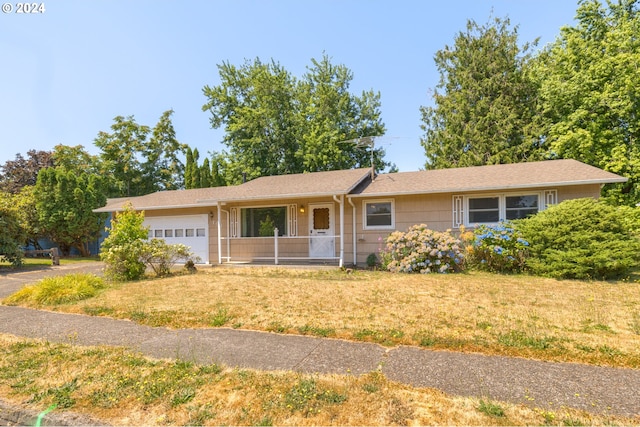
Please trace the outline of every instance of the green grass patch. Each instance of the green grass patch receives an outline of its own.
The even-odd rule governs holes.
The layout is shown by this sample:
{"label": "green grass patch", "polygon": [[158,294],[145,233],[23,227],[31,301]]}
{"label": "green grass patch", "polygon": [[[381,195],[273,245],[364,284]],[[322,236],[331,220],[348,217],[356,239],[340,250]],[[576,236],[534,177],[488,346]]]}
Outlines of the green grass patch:
{"label": "green grass patch", "polygon": [[503,407],[496,403],[490,401],[480,400],[477,410],[480,412],[490,416],[500,418],[505,416],[505,412]]}
{"label": "green grass patch", "polygon": [[3,300],[3,304],[12,305],[22,304],[39,306],[56,305],[72,303],[93,297],[101,290],[107,287],[105,281],[101,278],[92,274],[70,274],[70,275],[50,277],[43,279],[35,284],[23,288]]}

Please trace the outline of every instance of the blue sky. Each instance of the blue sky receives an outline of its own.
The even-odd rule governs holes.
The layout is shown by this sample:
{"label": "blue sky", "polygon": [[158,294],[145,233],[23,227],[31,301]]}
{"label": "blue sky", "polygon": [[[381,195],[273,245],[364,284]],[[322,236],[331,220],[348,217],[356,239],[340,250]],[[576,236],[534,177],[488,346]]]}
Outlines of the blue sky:
{"label": "blue sky", "polygon": [[[298,0],[226,0],[94,0],[88,1],[44,0],[45,12],[41,14],[0,13],[0,165],[31,149],[51,151],[56,144],[83,145],[92,155],[98,152],[93,142],[99,131],[109,131],[114,117],[133,115],[138,123],[153,126],[165,110],[174,109],[173,121],[178,140],[198,149],[202,156],[213,150],[221,151],[223,129],[211,130],[208,114],[200,110],[206,100],[201,88],[219,84],[217,65],[225,61],[239,66],[247,59],[276,60],[296,77],[302,76],[313,58],[321,58],[325,52],[335,64],[345,64],[355,75],[350,87],[354,93],[372,89],[381,93],[381,110],[388,137],[380,140],[387,152],[387,158],[405,172],[424,168],[425,156],[419,140],[422,135],[419,107],[432,104],[430,94],[440,78],[433,59],[437,51],[453,43],[455,35],[464,29],[468,18],[484,25],[490,17],[509,17],[513,25],[518,25],[520,44],[540,38],[540,46],[555,40],[562,26],[573,24],[577,2],[567,0],[460,0],[456,1]],[[14,9],[18,2],[10,1]]]}

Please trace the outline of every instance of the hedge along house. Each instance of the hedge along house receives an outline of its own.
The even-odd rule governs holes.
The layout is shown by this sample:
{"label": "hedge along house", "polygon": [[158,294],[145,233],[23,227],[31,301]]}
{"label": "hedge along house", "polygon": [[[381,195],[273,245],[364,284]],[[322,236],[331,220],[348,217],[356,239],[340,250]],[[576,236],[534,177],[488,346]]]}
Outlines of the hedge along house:
{"label": "hedge along house", "polygon": [[145,223],[150,229],[150,237],[164,238],[168,243],[185,243],[204,263],[263,262],[275,263],[323,261],[339,264],[364,264],[368,255],[382,249],[387,235],[396,230],[404,230],[412,225],[423,223],[435,230],[459,229],[463,225],[469,227],[525,217],[565,200],[586,197],[598,198],[603,184],[625,182],[627,178],[572,160],[554,160],[549,161],[373,175],[370,169],[358,169],[263,177],[235,186],[159,192],[139,197],[109,199],[106,206],[95,211],[117,213],[130,203],[136,211],[145,211]]}

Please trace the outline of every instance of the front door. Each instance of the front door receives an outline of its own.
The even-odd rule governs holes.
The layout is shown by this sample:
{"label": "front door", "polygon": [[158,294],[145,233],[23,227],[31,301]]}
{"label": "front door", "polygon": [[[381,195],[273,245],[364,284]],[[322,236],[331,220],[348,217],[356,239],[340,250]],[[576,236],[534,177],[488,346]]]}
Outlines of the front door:
{"label": "front door", "polygon": [[309,254],[310,258],[330,258],[335,257],[334,212],[334,207],[332,203],[320,204],[310,205],[310,215]]}

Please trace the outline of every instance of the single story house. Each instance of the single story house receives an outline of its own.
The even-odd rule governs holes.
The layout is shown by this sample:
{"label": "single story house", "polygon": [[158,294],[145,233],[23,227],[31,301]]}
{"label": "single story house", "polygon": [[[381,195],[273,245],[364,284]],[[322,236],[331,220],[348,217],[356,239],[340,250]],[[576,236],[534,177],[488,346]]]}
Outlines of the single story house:
{"label": "single story house", "polygon": [[314,260],[331,261],[341,266],[347,264],[364,264],[368,255],[379,252],[387,235],[395,230],[405,230],[412,225],[423,223],[435,230],[459,229],[463,225],[469,227],[525,217],[568,199],[588,197],[598,198],[603,184],[626,182],[626,178],[574,160],[559,160],[373,175],[370,169],[357,169],[261,177],[236,186],[158,192],[138,197],[109,199],[107,205],[95,211],[118,214],[129,202],[136,211],[144,211],[150,237],[163,238],[169,243],[184,243],[205,263],[263,262],[276,263],[289,261],[308,262]]}

